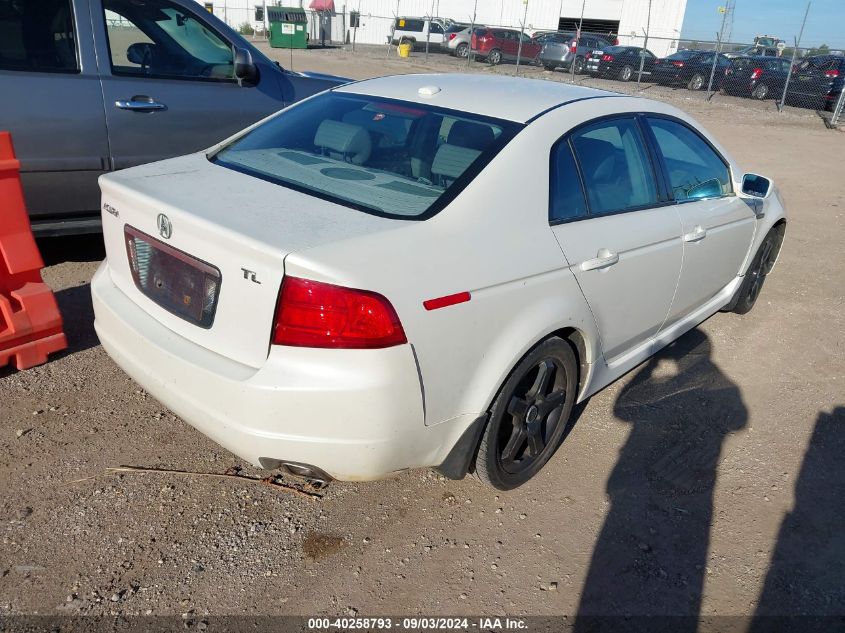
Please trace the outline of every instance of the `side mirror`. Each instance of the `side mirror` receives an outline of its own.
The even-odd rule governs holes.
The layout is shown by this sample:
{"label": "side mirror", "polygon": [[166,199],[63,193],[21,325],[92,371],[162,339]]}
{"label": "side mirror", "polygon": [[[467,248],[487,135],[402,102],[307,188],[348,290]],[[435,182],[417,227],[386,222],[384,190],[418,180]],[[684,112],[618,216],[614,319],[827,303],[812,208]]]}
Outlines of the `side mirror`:
{"label": "side mirror", "polygon": [[149,43],[132,43],[127,50],[127,59],[130,63],[140,65],[142,66],[150,64],[155,46],[155,44]]}
{"label": "side mirror", "polygon": [[744,175],[742,183],[742,193],[749,196],[757,198],[765,198],[769,196],[773,189],[771,180],[765,177],[750,173]]}
{"label": "side mirror", "polygon": [[254,62],[250,51],[239,48],[235,50],[234,59],[234,76],[239,82],[254,83],[258,77],[258,70]]}

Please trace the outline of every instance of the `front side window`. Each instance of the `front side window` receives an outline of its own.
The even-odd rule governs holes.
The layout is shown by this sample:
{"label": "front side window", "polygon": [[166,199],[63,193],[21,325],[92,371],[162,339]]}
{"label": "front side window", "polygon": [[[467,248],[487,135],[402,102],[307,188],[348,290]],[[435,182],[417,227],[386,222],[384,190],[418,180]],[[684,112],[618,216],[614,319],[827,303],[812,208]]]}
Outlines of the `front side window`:
{"label": "front side window", "polygon": [[519,124],[417,104],[356,95],[328,92],[303,102],[252,130],[226,147],[211,159],[217,164],[291,188],[374,214],[407,219],[428,217],[452,199],[504,146],[520,128]]}
{"label": "front side window", "polygon": [[572,144],[581,167],[591,214],[601,214],[648,206],[658,203],[658,195],[652,167],[637,122],[632,117],[599,122],[581,129],[572,135]]}
{"label": "front side window", "polygon": [[674,199],[679,201],[730,195],[733,191],[729,169],[720,156],[700,136],[685,125],[675,121],[661,118],[647,118],[667,170]]}
{"label": "front side window", "polygon": [[79,70],[71,0],[0,0],[0,69],[27,71],[54,72],[75,72]]}
{"label": "front side window", "polygon": [[233,52],[231,46],[189,12],[164,0],[103,0],[104,14],[107,29],[113,74],[221,80],[234,80]]}

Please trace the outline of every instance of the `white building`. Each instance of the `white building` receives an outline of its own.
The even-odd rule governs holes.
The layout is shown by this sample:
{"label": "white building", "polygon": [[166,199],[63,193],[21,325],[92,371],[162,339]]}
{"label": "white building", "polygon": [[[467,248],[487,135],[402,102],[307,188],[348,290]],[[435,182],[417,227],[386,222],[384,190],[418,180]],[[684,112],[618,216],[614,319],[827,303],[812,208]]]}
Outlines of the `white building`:
{"label": "white building", "polygon": [[[676,50],[685,12],[687,0],[585,0],[516,0],[334,0],[335,11],[330,20],[330,39],[336,42],[351,40],[350,11],[360,12],[360,26],[355,37],[358,43],[385,44],[394,18],[398,16],[418,17],[434,15],[469,23],[475,14],[475,23],[520,28],[524,21],[526,31],[563,29],[574,30],[583,17],[583,31],[617,34],[621,44],[643,45],[647,29],[649,35],[648,48],[658,56],[664,56]],[[213,4],[213,13],[235,28],[245,24],[260,29],[261,23],[256,21],[256,9],[263,7],[263,0],[214,0],[200,4]],[[311,0],[267,0],[268,5],[302,6],[308,11]],[[309,21],[312,40],[319,40],[319,17],[311,13]]]}

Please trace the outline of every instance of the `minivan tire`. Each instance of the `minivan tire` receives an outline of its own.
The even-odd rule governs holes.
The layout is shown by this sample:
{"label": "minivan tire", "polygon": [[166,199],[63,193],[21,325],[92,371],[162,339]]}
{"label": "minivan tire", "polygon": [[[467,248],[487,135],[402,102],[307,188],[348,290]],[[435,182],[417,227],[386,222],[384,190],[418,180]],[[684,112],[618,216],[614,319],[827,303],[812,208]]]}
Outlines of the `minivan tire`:
{"label": "minivan tire", "polygon": [[502,52],[498,49],[494,49],[490,51],[487,57],[487,60],[490,65],[497,65],[501,63],[502,59]]}
{"label": "minivan tire", "polygon": [[522,485],[538,473],[554,454],[569,428],[578,385],[578,363],[572,346],[566,341],[556,336],[541,342],[524,356],[505,381],[491,407],[489,420],[481,438],[475,462],[475,474],[483,482],[500,490],[509,490]]}

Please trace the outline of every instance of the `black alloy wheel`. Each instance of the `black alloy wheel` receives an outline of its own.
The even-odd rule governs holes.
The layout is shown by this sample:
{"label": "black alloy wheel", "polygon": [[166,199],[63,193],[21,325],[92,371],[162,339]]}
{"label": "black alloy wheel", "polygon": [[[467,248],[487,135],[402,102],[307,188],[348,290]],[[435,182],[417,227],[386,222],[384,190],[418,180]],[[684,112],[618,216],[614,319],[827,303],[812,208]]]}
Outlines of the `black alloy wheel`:
{"label": "black alloy wheel", "polygon": [[554,453],[567,429],[577,392],[577,361],[571,345],[561,338],[550,338],[535,347],[517,366],[505,383],[490,410],[490,419],[483,435],[476,460],[476,473],[481,480],[501,490],[513,489],[525,483],[541,469]]}

